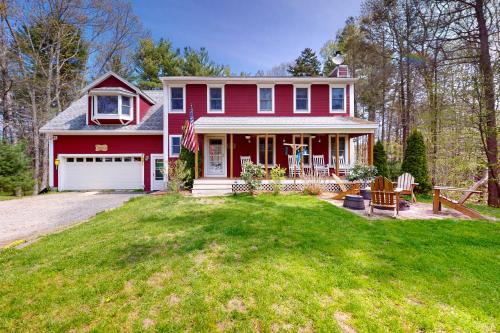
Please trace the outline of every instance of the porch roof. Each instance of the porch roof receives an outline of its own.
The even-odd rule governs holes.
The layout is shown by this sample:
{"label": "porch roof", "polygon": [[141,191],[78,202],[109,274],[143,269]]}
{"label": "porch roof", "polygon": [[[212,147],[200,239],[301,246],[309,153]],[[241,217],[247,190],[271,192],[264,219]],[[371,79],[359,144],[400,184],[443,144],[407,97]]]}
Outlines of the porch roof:
{"label": "porch roof", "polygon": [[225,117],[213,116],[215,117],[200,117],[194,123],[195,132],[200,134],[207,133],[225,133],[246,134],[269,133],[349,133],[364,134],[373,133],[378,126],[376,122],[369,121],[357,118],[340,116],[322,117],[317,117],[313,116],[305,117],[301,116],[293,117]]}

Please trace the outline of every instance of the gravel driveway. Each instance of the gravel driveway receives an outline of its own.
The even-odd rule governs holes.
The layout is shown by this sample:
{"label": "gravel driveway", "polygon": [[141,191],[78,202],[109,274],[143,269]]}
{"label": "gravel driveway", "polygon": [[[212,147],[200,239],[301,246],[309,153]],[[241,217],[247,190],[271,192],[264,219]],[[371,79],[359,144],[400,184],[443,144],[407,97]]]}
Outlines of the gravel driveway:
{"label": "gravel driveway", "polygon": [[106,210],[119,206],[133,197],[140,195],[140,193],[126,192],[121,193],[117,192],[110,193],[90,192],[68,192],[66,193],[49,194],[5,201],[0,201],[0,248],[16,240],[25,239],[25,240],[35,238],[40,235],[46,234],[85,220],[93,216],[97,213]]}

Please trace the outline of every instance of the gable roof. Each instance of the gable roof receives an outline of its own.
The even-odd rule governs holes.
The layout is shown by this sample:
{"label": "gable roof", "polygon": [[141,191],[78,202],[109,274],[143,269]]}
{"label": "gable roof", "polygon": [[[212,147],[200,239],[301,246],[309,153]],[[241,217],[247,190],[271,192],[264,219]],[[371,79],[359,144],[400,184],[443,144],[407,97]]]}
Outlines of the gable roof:
{"label": "gable roof", "polygon": [[86,94],[92,89],[110,77],[113,77],[117,79],[129,87],[133,90],[138,94],[145,98],[146,100],[152,104],[155,104],[155,101],[149,96],[136,86],[130,82],[119,75],[112,71],[108,71],[108,72],[98,78],[82,89],[82,94]]}

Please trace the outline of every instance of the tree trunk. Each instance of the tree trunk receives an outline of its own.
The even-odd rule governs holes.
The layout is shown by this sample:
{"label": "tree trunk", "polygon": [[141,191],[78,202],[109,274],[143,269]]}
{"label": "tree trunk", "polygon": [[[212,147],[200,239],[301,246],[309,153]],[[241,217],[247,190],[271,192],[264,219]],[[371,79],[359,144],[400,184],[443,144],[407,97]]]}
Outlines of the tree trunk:
{"label": "tree trunk", "polygon": [[484,109],[485,114],[480,114],[480,120],[485,119],[485,127],[481,126],[480,130],[485,130],[484,134],[486,139],[485,149],[488,165],[489,176],[488,181],[488,205],[495,207],[500,207],[499,196],[500,189],[498,177],[499,173],[498,154],[497,127],[496,122],[495,99],[495,89],[493,77],[493,71],[491,62],[489,41],[488,36],[488,29],[485,16],[485,5],[483,0],[476,0],[475,5],[475,14],[479,29],[480,54],[479,59],[479,67],[481,75],[484,100]]}

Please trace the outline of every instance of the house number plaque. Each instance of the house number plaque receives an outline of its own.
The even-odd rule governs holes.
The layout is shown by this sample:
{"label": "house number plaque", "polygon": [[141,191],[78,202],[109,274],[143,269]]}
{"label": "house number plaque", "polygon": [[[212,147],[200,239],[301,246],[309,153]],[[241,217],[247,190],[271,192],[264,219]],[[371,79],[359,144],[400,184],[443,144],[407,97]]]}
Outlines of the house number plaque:
{"label": "house number plaque", "polygon": [[105,152],[108,151],[108,146],[105,144],[101,144],[103,145],[96,144],[95,147],[95,151],[97,152],[101,151]]}

